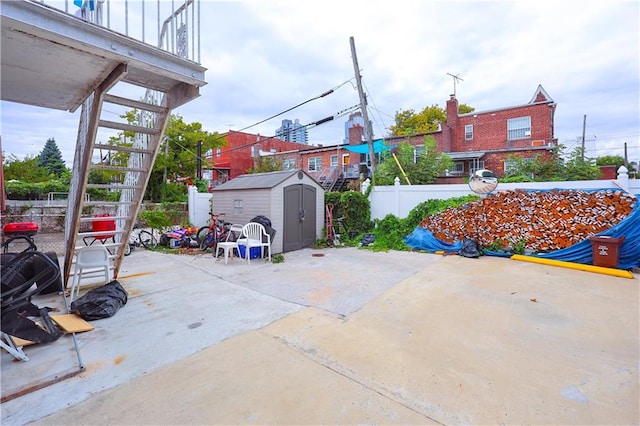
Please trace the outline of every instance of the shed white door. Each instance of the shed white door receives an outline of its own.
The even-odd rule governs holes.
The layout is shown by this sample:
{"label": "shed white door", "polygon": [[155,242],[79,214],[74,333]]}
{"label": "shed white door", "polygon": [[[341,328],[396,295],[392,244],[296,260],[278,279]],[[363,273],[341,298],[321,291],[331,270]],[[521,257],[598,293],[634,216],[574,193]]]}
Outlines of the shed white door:
{"label": "shed white door", "polygon": [[316,237],[316,188],[310,185],[302,184],[295,184],[284,188],[284,197],[283,252],[293,251],[308,247],[315,243]]}

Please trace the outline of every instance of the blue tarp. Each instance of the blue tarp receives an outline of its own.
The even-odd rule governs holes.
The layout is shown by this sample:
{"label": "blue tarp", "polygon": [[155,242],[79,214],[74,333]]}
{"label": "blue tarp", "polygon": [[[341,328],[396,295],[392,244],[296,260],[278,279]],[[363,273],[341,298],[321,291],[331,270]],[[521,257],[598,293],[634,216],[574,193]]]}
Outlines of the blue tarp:
{"label": "blue tarp", "polygon": [[[607,236],[617,238],[625,237],[624,241],[618,249],[619,269],[640,268],[640,200],[637,200],[631,212],[625,219],[606,231],[597,234],[597,236]],[[438,239],[429,231],[417,226],[412,233],[405,238],[405,243],[410,247],[418,250],[456,252],[462,248],[462,243],[457,241],[453,244],[449,244]],[[568,248],[541,254],[533,254],[532,256],[549,259],[593,265],[592,243],[588,238]],[[485,255],[504,256],[511,256],[501,253],[488,251],[484,251]]]}
{"label": "blue tarp", "polygon": [[[350,146],[352,145],[347,145],[343,147],[352,152],[363,154],[369,154],[369,146],[366,142],[365,144]],[[379,139],[374,141],[373,140],[374,153],[378,153],[392,149],[384,144],[384,140]]]}

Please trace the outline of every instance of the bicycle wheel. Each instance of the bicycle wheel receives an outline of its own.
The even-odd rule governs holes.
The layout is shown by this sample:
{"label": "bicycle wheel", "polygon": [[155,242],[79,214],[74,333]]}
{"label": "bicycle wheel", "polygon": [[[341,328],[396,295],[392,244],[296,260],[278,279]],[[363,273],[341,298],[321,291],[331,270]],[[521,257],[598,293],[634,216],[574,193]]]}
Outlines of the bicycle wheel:
{"label": "bicycle wheel", "polygon": [[158,242],[156,238],[151,232],[145,230],[141,230],[139,234],[139,239],[142,246],[150,250],[156,248],[158,244]]}
{"label": "bicycle wheel", "polygon": [[128,243],[126,245],[125,243],[124,256],[129,256],[131,253],[133,249],[132,245]]}
{"label": "bicycle wheel", "polygon": [[198,246],[201,250],[206,251],[210,242],[208,238],[207,238],[210,233],[210,227],[208,226],[204,226],[199,229],[197,233],[197,238]]}

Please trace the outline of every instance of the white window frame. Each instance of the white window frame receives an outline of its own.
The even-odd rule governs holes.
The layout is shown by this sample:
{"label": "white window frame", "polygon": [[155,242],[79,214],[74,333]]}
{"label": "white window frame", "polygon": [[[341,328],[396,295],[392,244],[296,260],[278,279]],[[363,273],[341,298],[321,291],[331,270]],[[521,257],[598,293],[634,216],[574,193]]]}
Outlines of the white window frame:
{"label": "white window frame", "polygon": [[284,159],[282,163],[282,169],[285,170],[292,170],[296,168],[296,160],[294,159],[289,159]]}
{"label": "white window frame", "polygon": [[507,140],[514,140],[531,138],[531,116],[524,116],[522,117],[512,118],[507,120]]}
{"label": "white window frame", "polygon": [[417,164],[419,158],[425,153],[425,149],[424,145],[419,145],[421,146],[414,146],[413,153],[413,163],[416,164]]}
{"label": "white window frame", "polygon": [[311,172],[318,172],[322,170],[322,158],[323,157],[320,156],[316,157],[309,157],[308,160],[308,171]]}
{"label": "white window frame", "polygon": [[484,160],[470,160],[469,162],[469,166],[470,174],[474,173],[475,171],[485,169]]}
{"label": "white window frame", "polygon": [[451,169],[450,168],[450,173],[457,174],[463,174],[464,172],[465,167],[465,162],[463,161],[454,161],[454,162]]}
{"label": "white window frame", "polygon": [[233,200],[233,214],[236,215],[242,215],[243,211],[243,200],[241,199],[237,199]]}
{"label": "white window frame", "polygon": [[465,140],[472,140],[473,138],[473,124],[468,124],[470,125],[465,125]]}
{"label": "white window frame", "polygon": [[338,167],[338,155],[336,154],[330,156],[330,167],[333,168]]}

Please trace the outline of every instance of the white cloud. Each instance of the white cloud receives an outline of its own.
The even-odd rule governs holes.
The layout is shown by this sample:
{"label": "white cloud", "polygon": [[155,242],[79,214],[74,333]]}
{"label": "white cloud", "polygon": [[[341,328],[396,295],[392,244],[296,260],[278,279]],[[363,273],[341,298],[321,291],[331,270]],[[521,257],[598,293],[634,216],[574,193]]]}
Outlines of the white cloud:
{"label": "white cloud", "polygon": [[[583,115],[587,115],[587,139],[595,139],[592,155],[622,155],[625,141],[631,158],[640,160],[639,5],[634,1],[587,2],[577,1],[352,1],[339,3],[289,0],[220,2],[203,0],[201,6],[203,27],[201,51],[208,84],[201,89],[201,97],[175,110],[187,121],[200,121],[206,130],[223,132],[229,129],[241,129],[340,85],[334,93],[246,131],[271,136],[284,118],[297,119],[305,125],[359,103],[353,84],[354,73],[349,38],[354,37],[358,60],[369,101],[369,111],[377,138],[393,121],[393,115],[401,109],[419,110],[434,103],[443,106],[453,90],[453,79],[447,73],[461,76],[456,88],[458,100],[481,110],[527,103],[540,83],[558,104],[555,122],[559,142],[573,141],[582,134]],[[38,153],[48,138],[54,136],[67,162],[71,162],[77,130],[77,115],[54,112],[2,102],[2,140],[5,153]],[[311,142],[329,144],[343,141],[345,116],[309,131]]]}

